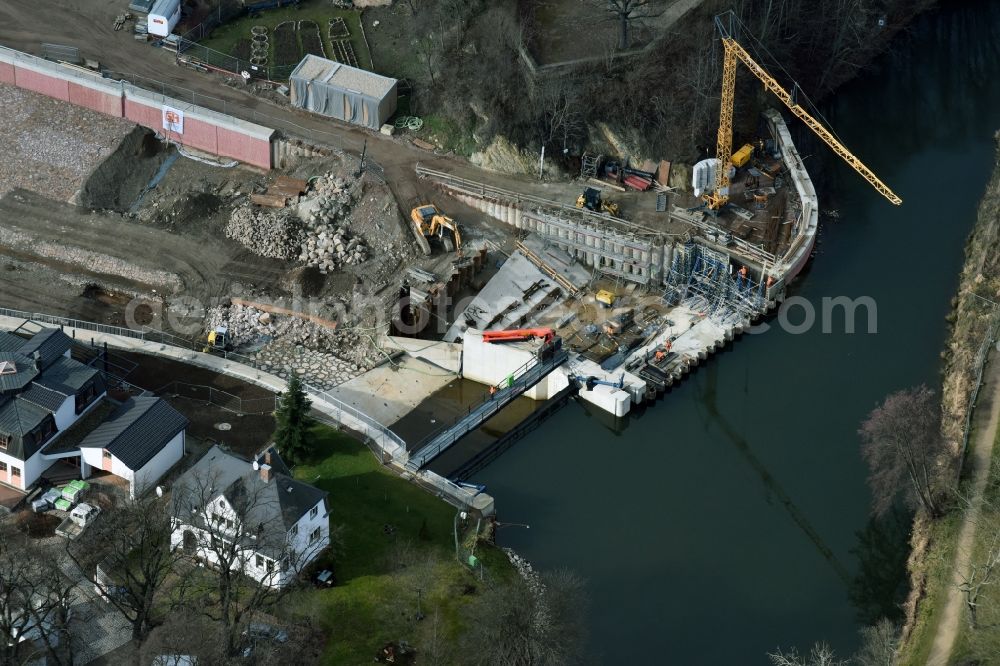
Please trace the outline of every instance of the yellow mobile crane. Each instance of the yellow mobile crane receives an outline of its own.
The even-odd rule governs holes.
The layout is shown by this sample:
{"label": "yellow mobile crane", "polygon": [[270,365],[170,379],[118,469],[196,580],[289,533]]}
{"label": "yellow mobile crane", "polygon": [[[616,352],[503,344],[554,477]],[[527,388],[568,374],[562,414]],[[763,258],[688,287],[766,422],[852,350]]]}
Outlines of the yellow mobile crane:
{"label": "yellow mobile crane", "polygon": [[[899,205],[903,201],[818,121],[797,103],[792,94],[787,91],[760,65],[750,55],[732,36],[732,31],[724,26],[721,15],[715,19],[724,48],[721,107],[717,141],[717,165],[714,191],[704,195],[705,205],[712,210],[720,210],[728,201],[729,179],[729,165],[732,160],[732,127],[737,63],[741,62],[801,120],[845,161],[859,173],[880,193],[894,204]],[[731,22],[736,16],[730,11],[728,15]]]}

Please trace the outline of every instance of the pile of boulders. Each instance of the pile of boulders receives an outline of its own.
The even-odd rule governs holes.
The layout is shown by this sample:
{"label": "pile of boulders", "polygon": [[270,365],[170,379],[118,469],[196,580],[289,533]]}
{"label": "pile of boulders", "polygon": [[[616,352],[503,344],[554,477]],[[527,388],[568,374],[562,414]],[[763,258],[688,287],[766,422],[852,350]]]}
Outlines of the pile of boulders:
{"label": "pile of boulders", "polygon": [[303,220],[305,232],[300,248],[299,260],[324,272],[335,270],[346,264],[359,264],[368,260],[369,250],[358,238],[352,237],[348,228],[351,210],[352,198],[346,187],[345,179],[328,174],[317,179],[313,185],[317,196],[307,206],[300,208],[300,216]]}
{"label": "pile of boulders", "polygon": [[297,256],[303,237],[303,232],[299,220],[284,210],[277,212],[260,209],[247,202],[233,209],[230,220],[225,229],[225,236],[240,243],[252,252],[260,256],[281,259],[291,259]]}
{"label": "pile of boulders", "polygon": [[209,310],[207,316],[207,331],[211,331],[220,326],[227,326],[229,342],[236,347],[256,342],[264,335],[273,336],[277,333],[277,327],[271,314],[255,308],[238,304],[231,305],[214,307]]}

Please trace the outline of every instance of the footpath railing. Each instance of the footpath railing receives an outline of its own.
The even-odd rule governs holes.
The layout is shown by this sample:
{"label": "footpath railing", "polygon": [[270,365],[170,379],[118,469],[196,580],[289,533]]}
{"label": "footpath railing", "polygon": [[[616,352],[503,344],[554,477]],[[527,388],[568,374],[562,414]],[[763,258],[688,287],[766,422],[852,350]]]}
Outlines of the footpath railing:
{"label": "footpath railing", "polygon": [[553,351],[550,357],[540,360],[533,358],[519,368],[506,379],[505,386],[498,389],[496,393],[475,406],[471,406],[467,414],[463,415],[447,426],[423,440],[411,455],[406,466],[410,471],[417,471],[452,445],[459,439],[479,426],[544,378],[553,370],[567,360],[569,354],[562,348]]}
{"label": "footpath railing", "polygon": [[278,403],[278,396],[273,395],[255,398],[245,398],[211,386],[193,384],[186,382],[175,380],[155,391],[156,394],[168,394],[176,397],[210,403],[223,409],[238,414],[268,414],[274,412]]}
{"label": "footpath railing", "polygon": [[[394,461],[403,464],[406,459],[406,444],[404,440],[375,419],[337,398],[329,392],[309,384],[302,383],[306,392],[314,402],[322,401],[329,417],[326,422],[337,427],[346,427],[366,438],[367,443],[384,464]],[[89,331],[161,344],[202,352],[204,343],[198,340],[178,336],[153,329],[136,330],[117,326],[101,324],[72,318],[5,308],[0,308],[0,315],[49,325]],[[205,353],[239,363],[268,373],[255,358],[234,352],[211,349]],[[231,410],[243,413],[254,413],[243,409],[244,405],[237,396],[228,395],[234,400],[227,398],[223,391],[216,390],[208,396],[218,398],[220,405],[235,407]],[[195,393],[195,389],[183,389]],[[359,423],[367,428],[358,428]],[[197,399],[205,399],[203,394]]]}

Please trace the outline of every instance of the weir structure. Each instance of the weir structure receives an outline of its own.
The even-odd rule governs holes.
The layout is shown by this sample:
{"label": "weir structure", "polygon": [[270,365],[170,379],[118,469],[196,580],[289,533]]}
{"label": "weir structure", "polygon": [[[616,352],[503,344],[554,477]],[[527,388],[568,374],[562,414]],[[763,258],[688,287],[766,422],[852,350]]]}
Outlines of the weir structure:
{"label": "weir structure", "polygon": [[[767,153],[774,185],[768,195],[781,203],[777,211],[756,212],[734,206],[734,216],[726,222],[703,211],[672,206],[655,217],[640,217],[641,223],[494,186],[417,165],[417,175],[433,180],[444,192],[514,228],[519,237],[528,237],[518,248],[520,252],[529,239],[563,253],[568,260],[593,272],[589,290],[566,290],[565,309],[559,319],[545,321],[546,312],[524,325],[550,325],[569,342],[570,355],[560,372],[603,380],[623,379],[621,387],[601,386],[579,393],[580,397],[620,417],[633,405],[654,398],[716,350],[739,335],[784,299],[787,285],[802,270],[811,255],[818,226],[818,204],[815,191],[779,111],[764,112],[764,125],[770,135]],[[574,302],[578,313],[593,301],[594,282],[615,285],[630,307],[629,320],[618,322],[633,331],[627,340],[617,336],[615,317],[625,316],[620,307],[608,312],[608,321],[585,325],[575,323]],[[478,365],[478,340],[466,338],[463,373],[474,380]],[[525,254],[546,274],[553,275],[537,251]],[[759,192],[746,185],[748,202]],[[612,342],[602,338],[602,326]]]}

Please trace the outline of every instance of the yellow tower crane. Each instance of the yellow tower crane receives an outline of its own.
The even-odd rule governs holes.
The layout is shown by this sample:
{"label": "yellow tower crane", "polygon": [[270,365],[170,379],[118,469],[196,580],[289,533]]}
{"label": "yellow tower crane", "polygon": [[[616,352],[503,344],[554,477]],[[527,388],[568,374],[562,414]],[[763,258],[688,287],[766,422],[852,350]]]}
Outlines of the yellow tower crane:
{"label": "yellow tower crane", "polygon": [[720,120],[717,138],[717,156],[719,161],[716,174],[714,191],[704,196],[707,207],[712,210],[719,210],[728,202],[729,178],[729,165],[732,159],[732,127],[737,63],[741,62],[800,119],[844,160],[860,174],[880,193],[894,204],[899,205],[903,201],[848,149],[834,137],[832,133],[797,103],[792,94],[787,91],[760,65],[750,55],[735,39],[720,18],[716,16],[716,25],[720,32],[724,50]]}

